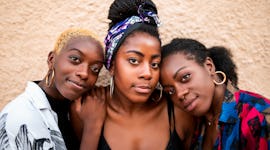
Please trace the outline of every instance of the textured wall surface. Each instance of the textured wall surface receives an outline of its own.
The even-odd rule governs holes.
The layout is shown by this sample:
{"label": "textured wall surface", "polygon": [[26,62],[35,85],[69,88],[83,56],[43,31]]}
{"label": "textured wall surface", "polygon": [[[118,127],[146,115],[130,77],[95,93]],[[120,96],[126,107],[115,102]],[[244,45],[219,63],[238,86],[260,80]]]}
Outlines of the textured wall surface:
{"label": "textured wall surface", "polygon": [[[186,37],[198,39],[208,47],[216,45],[223,45],[231,49],[238,67],[239,83],[240,88],[260,93],[269,98],[270,96],[270,53],[269,49],[270,45],[270,0],[167,0],[154,0],[158,8],[160,18],[162,22],[160,30],[163,43],[168,43],[173,37]],[[107,13],[112,0],[38,0],[0,0],[0,58],[0,109],[9,101],[23,91],[27,81],[32,80],[38,80],[44,77],[48,69],[46,61],[48,52],[52,49],[55,41],[57,37],[61,32],[70,27],[78,27],[87,28],[93,30],[99,34],[101,39],[105,37],[107,29]],[[108,75],[103,71],[98,82],[102,84],[106,83]]]}

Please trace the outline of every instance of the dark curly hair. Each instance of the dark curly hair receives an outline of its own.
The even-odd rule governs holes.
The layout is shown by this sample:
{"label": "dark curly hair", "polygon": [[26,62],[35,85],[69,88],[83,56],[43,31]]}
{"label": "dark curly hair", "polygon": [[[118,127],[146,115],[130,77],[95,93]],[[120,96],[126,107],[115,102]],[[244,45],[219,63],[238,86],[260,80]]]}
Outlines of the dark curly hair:
{"label": "dark curly hair", "polygon": [[174,38],[170,43],[163,46],[161,51],[162,59],[166,58],[168,56],[178,53],[182,53],[187,56],[188,59],[194,59],[199,65],[203,66],[203,64],[206,60],[207,57],[210,57],[212,59],[217,71],[222,71],[226,74],[227,78],[226,85],[228,80],[230,80],[231,81],[233,85],[237,87],[238,79],[236,71],[236,66],[232,59],[232,55],[229,50],[224,47],[220,46],[218,46],[212,47],[207,49],[203,44],[196,40],[192,39],[178,38]]}
{"label": "dark curly hair", "polygon": [[[142,5],[143,5],[143,9],[154,12],[154,13],[158,14],[156,7],[156,5],[150,0],[115,0],[111,5],[109,10],[108,19],[112,21],[109,24],[109,31],[113,26],[129,17],[134,16],[139,16],[138,11],[139,6]],[[156,26],[152,24],[143,23],[140,27],[136,29],[132,32],[128,34],[125,38],[126,38],[130,35],[136,32],[142,32],[147,33],[152,36],[155,37],[161,42],[158,30]]]}

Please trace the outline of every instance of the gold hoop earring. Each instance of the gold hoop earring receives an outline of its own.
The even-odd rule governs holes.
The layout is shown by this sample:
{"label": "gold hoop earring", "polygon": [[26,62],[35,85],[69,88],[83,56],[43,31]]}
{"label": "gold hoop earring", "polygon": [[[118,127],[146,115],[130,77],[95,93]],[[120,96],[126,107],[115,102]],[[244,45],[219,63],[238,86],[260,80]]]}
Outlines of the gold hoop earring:
{"label": "gold hoop earring", "polygon": [[114,89],[114,84],[113,75],[110,79],[110,96],[112,97]]}
{"label": "gold hoop earring", "polygon": [[215,74],[221,74],[223,76],[223,80],[220,82],[218,82],[214,80],[213,81],[216,85],[220,85],[225,83],[226,79],[226,74],[224,72],[220,71],[216,71]]}
{"label": "gold hoop earring", "polygon": [[158,102],[161,100],[163,93],[163,88],[159,82],[158,83],[156,87],[156,89],[160,91],[159,96],[159,97],[160,98],[156,99],[152,97],[151,99],[153,100],[151,101]]}
{"label": "gold hoop earring", "polygon": [[[52,71],[49,70],[45,77],[45,83],[47,87],[50,87],[52,84],[54,77],[54,69],[52,69]],[[50,78],[50,76],[51,76],[51,77]],[[49,80],[50,80],[50,81],[49,82]]]}

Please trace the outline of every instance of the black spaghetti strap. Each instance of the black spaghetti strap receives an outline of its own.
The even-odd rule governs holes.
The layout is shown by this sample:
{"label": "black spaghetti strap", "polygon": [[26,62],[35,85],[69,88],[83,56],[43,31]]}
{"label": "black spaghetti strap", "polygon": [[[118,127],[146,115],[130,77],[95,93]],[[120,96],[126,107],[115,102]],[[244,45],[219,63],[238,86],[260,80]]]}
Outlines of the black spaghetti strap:
{"label": "black spaghetti strap", "polygon": [[172,110],[171,109],[172,113],[173,121],[174,129],[175,131],[175,120],[174,107],[173,103],[172,103],[170,99]]}
{"label": "black spaghetti strap", "polygon": [[184,149],[184,146],[182,141],[176,131],[175,126],[175,122],[174,107],[173,103],[170,98],[170,97],[166,95],[168,108],[168,113],[170,129],[170,139],[168,144],[166,150],[173,150]]}
{"label": "black spaghetti strap", "polygon": [[171,103],[169,99],[167,99],[167,107],[168,111],[169,123],[170,127],[171,125],[171,120],[172,108]]}
{"label": "black spaghetti strap", "polygon": [[[174,110],[174,106],[171,100],[170,101],[170,97],[166,95],[167,102],[168,114],[169,119],[170,131],[170,135],[175,129],[175,119]],[[171,128],[173,125],[173,131]]]}
{"label": "black spaghetti strap", "polygon": [[108,144],[103,134],[104,132],[104,126],[103,126],[101,131],[101,135],[99,140],[98,149],[99,150],[111,150],[111,149]]}

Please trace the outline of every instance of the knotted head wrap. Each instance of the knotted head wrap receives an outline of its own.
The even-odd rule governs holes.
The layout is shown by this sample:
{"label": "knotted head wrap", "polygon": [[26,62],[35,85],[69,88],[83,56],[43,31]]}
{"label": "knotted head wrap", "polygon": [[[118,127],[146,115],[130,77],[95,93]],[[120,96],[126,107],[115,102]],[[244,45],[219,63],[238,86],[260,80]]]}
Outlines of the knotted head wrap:
{"label": "knotted head wrap", "polygon": [[113,55],[115,54],[121,44],[129,33],[137,29],[143,24],[149,24],[158,27],[160,26],[160,22],[157,14],[152,11],[145,9],[145,3],[144,3],[140,5],[139,6],[137,12],[138,12],[138,16],[132,16],[118,23],[109,30],[104,42],[105,42],[105,66],[108,70],[110,68]]}

